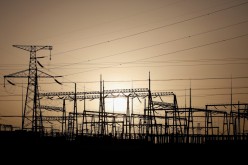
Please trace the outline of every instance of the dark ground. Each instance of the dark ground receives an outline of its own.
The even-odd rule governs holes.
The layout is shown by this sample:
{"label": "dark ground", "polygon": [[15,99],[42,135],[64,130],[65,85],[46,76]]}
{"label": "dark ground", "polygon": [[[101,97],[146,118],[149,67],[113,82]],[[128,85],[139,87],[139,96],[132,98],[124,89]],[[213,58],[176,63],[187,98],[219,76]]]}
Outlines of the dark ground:
{"label": "dark ground", "polygon": [[109,138],[99,138],[79,137],[73,141],[66,140],[66,137],[41,137],[32,133],[24,132],[0,132],[0,143],[1,159],[8,158],[8,160],[13,160],[17,159],[20,160],[30,158],[36,158],[36,161],[44,161],[44,159],[50,158],[54,160],[64,161],[71,160],[76,160],[103,161],[107,160],[113,162],[114,162],[117,157],[118,164],[122,162],[128,162],[132,164],[132,160],[134,160],[141,162],[147,163],[147,161],[168,161],[179,162],[183,161],[192,162],[190,161],[197,162],[199,158],[200,163],[218,160],[220,162],[225,161],[229,162],[233,161],[237,162],[242,160],[245,162],[248,155],[248,145],[247,141],[226,142],[210,142],[207,144],[178,144],[174,143],[164,144],[153,144],[138,140],[117,140]]}

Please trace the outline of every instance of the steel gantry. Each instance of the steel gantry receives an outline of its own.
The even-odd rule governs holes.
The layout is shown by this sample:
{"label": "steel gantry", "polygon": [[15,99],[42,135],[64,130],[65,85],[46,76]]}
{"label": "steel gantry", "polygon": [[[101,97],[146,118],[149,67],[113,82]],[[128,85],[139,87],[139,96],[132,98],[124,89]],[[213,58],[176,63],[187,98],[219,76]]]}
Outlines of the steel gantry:
{"label": "steel gantry", "polygon": [[[84,108],[82,112],[71,111],[67,117],[67,129],[70,134],[69,136],[96,137],[110,137],[116,139],[132,140],[132,139],[148,141],[148,142],[161,144],[168,143],[208,143],[212,141],[223,141],[239,139],[247,140],[247,135],[246,131],[247,127],[247,104],[233,104],[232,112],[226,108],[230,105],[229,104],[213,105],[206,105],[206,109],[187,107],[182,108],[178,106],[176,95],[172,92],[153,92],[147,88],[119,89],[105,90],[104,85],[102,80],[102,86],[100,91],[94,91],[80,92],[75,90],[74,92],[58,92],[40,93],[40,97],[44,98],[63,99],[63,100],[76,101],[99,100],[99,110],[89,110],[84,103]],[[122,98],[126,98],[126,112],[122,113],[113,112],[105,107],[105,100],[110,98],[113,99]],[[144,102],[143,113],[138,114],[134,113],[131,107],[130,99],[137,99],[140,103]],[[70,131],[74,119],[82,121],[77,123],[78,132]],[[236,126],[231,130],[231,126]],[[243,137],[239,137],[241,133]],[[233,134],[236,134],[234,138]]]}
{"label": "steel gantry", "polygon": [[[170,96],[175,97],[174,92],[149,92],[148,88],[134,88],[132,89],[117,89],[97,91],[79,92],[62,92],[58,92],[40,93],[40,98],[53,98],[75,101],[75,96],[77,100],[83,101],[90,100],[99,99],[99,107],[99,111],[91,111],[85,109],[81,115],[78,115],[81,113],[77,113],[78,117],[75,119],[82,117],[82,129],[80,133],[84,135],[101,136],[105,136],[111,134],[116,136],[118,131],[118,137],[122,137],[126,139],[134,137],[138,133],[135,115],[133,115],[133,110],[129,107],[130,101],[130,97],[132,100],[136,98],[141,102],[141,99],[145,100],[149,100],[150,96],[150,102],[144,107],[144,111],[148,112],[149,105],[153,110],[152,114],[151,111],[145,115],[140,120],[139,126],[142,125],[143,129],[148,130],[150,129],[150,132],[145,132],[147,138],[151,139],[157,136],[156,125],[154,116],[154,112],[159,104],[165,106],[165,105],[178,108],[174,106],[175,102],[172,103],[162,102],[162,97],[166,96]],[[111,98],[115,99],[121,97],[127,99],[127,106],[126,113],[120,114],[116,113],[112,114],[109,112],[104,111],[103,112],[101,108],[105,109],[104,105],[105,99]],[[75,130],[70,128],[72,121],[74,115],[76,114],[71,112],[68,117],[68,132],[75,133],[69,130]],[[152,102],[152,98],[156,98],[160,99],[160,102],[156,101]],[[148,119],[154,124],[152,125],[147,123]],[[151,130],[151,125],[152,127],[153,130]],[[148,104],[153,104],[152,106]]]}
{"label": "steel gantry", "polygon": [[[55,77],[61,77],[59,76],[53,76],[46,73],[38,69],[38,64],[41,68],[42,67],[44,66],[37,60],[45,57],[37,57],[36,52],[40,51],[41,50],[50,50],[50,60],[51,58],[51,54],[52,46],[30,45],[14,45],[12,46],[29,52],[30,52],[29,69],[17,72],[12,74],[6,75],[5,74],[4,79],[11,78],[28,78],[28,84],[26,93],[26,97],[25,101],[24,110],[22,118],[22,130],[29,129],[30,129],[34,132],[43,132],[43,126],[41,108],[40,110],[39,87],[38,78],[51,78],[55,79]],[[14,85],[10,80],[6,80],[11,84]],[[27,117],[27,116],[31,115],[31,118]]]}

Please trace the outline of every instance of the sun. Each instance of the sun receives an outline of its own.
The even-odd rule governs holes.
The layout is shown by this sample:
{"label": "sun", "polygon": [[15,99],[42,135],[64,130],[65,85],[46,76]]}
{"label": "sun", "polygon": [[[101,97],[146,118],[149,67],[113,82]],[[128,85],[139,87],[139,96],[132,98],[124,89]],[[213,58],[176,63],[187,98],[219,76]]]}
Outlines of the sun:
{"label": "sun", "polygon": [[112,100],[112,106],[113,104],[112,108],[113,112],[124,113],[126,113],[127,107],[127,99],[125,98],[115,98],[113,99]]}

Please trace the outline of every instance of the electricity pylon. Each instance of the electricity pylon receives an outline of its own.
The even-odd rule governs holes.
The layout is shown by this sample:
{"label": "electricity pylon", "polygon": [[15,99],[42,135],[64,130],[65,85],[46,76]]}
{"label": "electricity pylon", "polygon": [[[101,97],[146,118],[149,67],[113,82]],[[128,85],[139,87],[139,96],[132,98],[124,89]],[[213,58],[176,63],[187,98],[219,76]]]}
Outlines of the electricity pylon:
{"label": "electricity pylon", "polygon": [[[9,78],[28,78],[28,83],[27,87],[25,103],[24,110],[22,114],[22,130],[32,129],[32,132],[36,132],[43,133],[43,129],[42,114],[40,106],[39,91],[38,78],[53,78],[57,83],[58,81],[54,78],[57,77],[62,77],[60,76],[52,76],[42,71],[37,68],[37,64],[41,67],[43,67],[39,61],[38,62],[38,58],[45,58],[43,57],[38,57],[36,56],[36,52],[42,50],[50,50],[50,61],[51,59],[51,54],[52,46],[29,45],[14,45],[12,46],[30,52],[29,69],[28,69],[11,74],[4,76],[4,79]],[[6,81],[10,82],[13,86],[15,84],[8,80]]]}

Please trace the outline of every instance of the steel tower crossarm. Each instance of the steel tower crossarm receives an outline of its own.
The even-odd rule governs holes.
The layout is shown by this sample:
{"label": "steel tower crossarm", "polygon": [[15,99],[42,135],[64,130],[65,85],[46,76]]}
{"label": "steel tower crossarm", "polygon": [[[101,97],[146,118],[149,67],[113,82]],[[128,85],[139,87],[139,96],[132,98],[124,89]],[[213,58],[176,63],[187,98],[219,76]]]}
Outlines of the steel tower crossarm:
{"label": "steel tower crossarm", "polygon": [[[28,77],[32,78],[31,76],[33,75],[29,75],[29,69],[27,69],[22,71],[21,71],[7,75],[4,76],[4,78],[30,78]],[[63,77],[61,76],[53,76],[37,69],[37,77],[40,78],[52,78]]]}
{"label": "steel tower crossarm", "polygon": [[40,50],[50,50],[51,51],[52,50],[52,46],[48,46],[38,45],[13,45],[13,47],[19,48],[29,52],[33,51],[32,52],[36,51],[34,52],[36,52]]}

